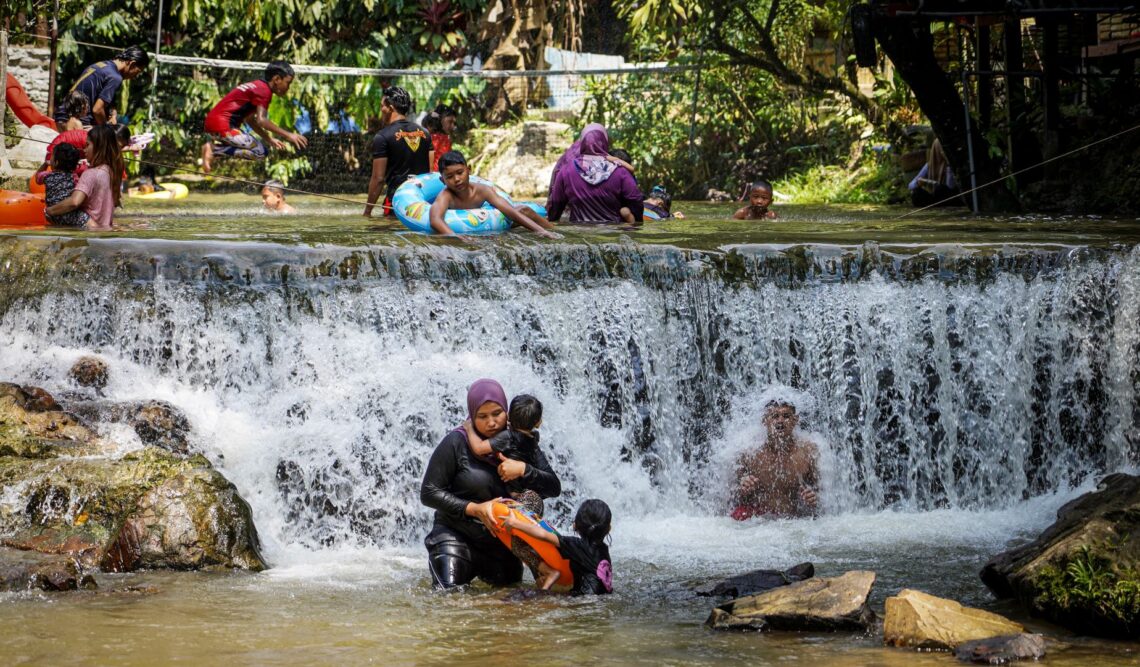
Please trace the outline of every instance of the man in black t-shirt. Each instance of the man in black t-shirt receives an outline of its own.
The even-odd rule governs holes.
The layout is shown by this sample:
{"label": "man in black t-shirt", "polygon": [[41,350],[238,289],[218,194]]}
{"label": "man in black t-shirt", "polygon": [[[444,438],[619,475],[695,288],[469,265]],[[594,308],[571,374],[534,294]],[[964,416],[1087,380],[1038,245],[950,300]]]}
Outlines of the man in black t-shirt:
{"label": "man in black t-shirt", "polygon": [[[101,125],[108,122],[110,108],[113,104],[113,100],[123,81],[135,78],[149,65],[149,55],[141,47],[132,46],[119,53],[111,60],[95,63],[87,67],[69,90],[69,94],[78,91],[88,99],[88,114],[81,119],[84,125]],[[67,110],[65,97],[64,102],[60,104],[55,113],[55,120],[61,128],[67,122],[69,115]]]}
{"label": "man in black t-shirt", "polygon": [[399,87],[388,87],[383,94],[381,112],[382,130],[376,134],[372,144],[372,170],[367,203],[364,212],[364,217],[370,217],[374,206],[380,195],[381,181],[387,184],[386,198],[383,205],[384,215],[392,215],[391,199],[396,189],[410,176],[429,172],[432,161],[432,144],[429,131],[406,117],[411,110],[412,102],[407,91]]}

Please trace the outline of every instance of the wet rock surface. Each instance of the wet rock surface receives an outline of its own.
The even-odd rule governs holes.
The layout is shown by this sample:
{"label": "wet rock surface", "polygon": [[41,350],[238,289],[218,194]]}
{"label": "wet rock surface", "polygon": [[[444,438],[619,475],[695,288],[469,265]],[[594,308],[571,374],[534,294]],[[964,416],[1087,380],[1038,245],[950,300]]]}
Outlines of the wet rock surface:
{"label": "wet rock surface", "polygon": [[53,555],[8,548],[0,548],[0,591],[23,591],[27,590],[66,591],[82,588],[95,588],[96,584],[91,575],[82,573],[75,559],[67,556]]}
{"label": "wet rock surface", "polygon": [[108,365],[103,360],[90,356],[84,356],[75,362],[69,371],[69,376],[78,386],[101,390],[107,385],[109,373]]}
{"label": "wet rock surface", "polygon": [[152,400],[118,402],[98,400],[94,401],[73,401],[67,403],[69,411],[90,422],[128,423],[144,444],[156,446],[176,454],[186,455],[192,453],[193,448],[190,442],[191,426],[187,417],[176,407],[164,401]]}
{"label": "wet rock surface", "polygon": [[1134,611],[1140,604],[1140,542],[1132,537],[1140,528],[1140,477],[1119,473],[1103,477],[1096,491],[1085,494],[1062,506],[1057,512],[1057,520],[1033,541],[995,556],[983,567],[981,579],[1000,598],[1017,598],[1035,615],[1041,616],[1079,633],[1102,637],[1135,639],[1140,633],[1140,623]]}
{"label": "wet rock surface", "polygon": [[959,645],[955,651],[955,655],[959,660],[976,664],[986,664],[995,665],[1024,660],[1037,660],[1046,656],[1046,641],[1042,635],[1022,633],[1015,635],[1002,636],[986,639],[969,641]]}
{"label": "wet rock surface", "polygon": [[868,571],[851,571],[837,577],[808,579],[751,596],[739,598],[714,608],[705,623],[714,629],[723,630],[861,631],[874,624],[875,616],[866,603],[875,579],[875,573]]}
{"label": "wet rock surface", "polygon": [[955,601],[941,598],[915,590],[904,589],[897,595],[886,600],[883,630],[885,643],[894,646],[942,650],[951,650],[968,641],[1024,633],[1023,626],[994,613],[964,606]]}
{"label": "wet rock surface", "polygon": [[[0,386],[0,486],[6,490],[5,502],[0,503],[0,546],[71,558],[82,568],[128,571],[140,568],[193,569],[214,566],[264,570],[250,508],[230,483],[202,455],[183,456],[152,445],[122,454],[122,445],[99,437],[77,417],[57,409],[59,405],[43,390],[7,384]],[[146,423],[165,427],[171,421],[163,403],[145,402],[143,408],[158,406],[160,418]],[[179,411],[172,423],[188,428],[189,424]],[[127,412],[140,420],[138,407]]]}
{"label": "wet rock surface", "polygon": [[695,591],[697,595],[713,597],[730,597],[734,598],[753,595],[814,577],[814,565],[808,561],[794,566],[786,570],[759,569],[731,577],[715,584],[699,587]]}

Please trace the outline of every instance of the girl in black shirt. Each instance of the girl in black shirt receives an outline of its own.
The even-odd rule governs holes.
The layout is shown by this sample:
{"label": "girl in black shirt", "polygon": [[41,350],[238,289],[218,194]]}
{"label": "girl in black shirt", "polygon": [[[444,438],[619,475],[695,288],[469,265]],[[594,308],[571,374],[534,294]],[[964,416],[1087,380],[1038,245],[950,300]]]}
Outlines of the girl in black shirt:
{"label": "girl in black shirt", "polygon": [[597,499],[589,499],[581,505],[575,517],[573,527],[580,537],[566,537],[546,530],[537,524],[513,521],[510,516],[504,517],[502,525],[555,545],[562,556],[570,562],[570,568],[574,578],[571,595],[612,594],[612,567],[609,551],[605,541],[610,531],[611,512],[606,503]]}

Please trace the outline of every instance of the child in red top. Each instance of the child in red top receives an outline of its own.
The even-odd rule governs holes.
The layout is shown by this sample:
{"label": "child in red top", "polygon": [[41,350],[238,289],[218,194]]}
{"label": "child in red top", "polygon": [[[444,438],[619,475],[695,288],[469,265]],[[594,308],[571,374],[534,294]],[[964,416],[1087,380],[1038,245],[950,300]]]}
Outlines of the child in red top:
{"label": "child in red top", "polygon": [[212,170],[212,160],[215,154],[252,160],[263,159],[266,155],[265,145],[250,134],[242,131],[241,126],[248,123],[272,148],[283,149],[285,144],[269,135],[274,133],[299,148],[307,147],[307,140],[300,134],[283,130],[267,118],[267,111],[272,95],[285,96],[294,78],[294,72],[290,65],[282,61],[273,61],[266,67],[264,78],[242,84],[232,90],[216,104],[206,117],[205,131],[214,136],[214,141],[206,142],[202,148],[202,164],[205,174]]}
{"label": "child in red top", "polygon": [[431,171],[439,172],[438,163],[441,156],[453,149],[450,135],[456,125],[456,111],[449,106],[441,104],[424,117],[423,126],[430,131],[434,153],[434,162],[431,166]]}

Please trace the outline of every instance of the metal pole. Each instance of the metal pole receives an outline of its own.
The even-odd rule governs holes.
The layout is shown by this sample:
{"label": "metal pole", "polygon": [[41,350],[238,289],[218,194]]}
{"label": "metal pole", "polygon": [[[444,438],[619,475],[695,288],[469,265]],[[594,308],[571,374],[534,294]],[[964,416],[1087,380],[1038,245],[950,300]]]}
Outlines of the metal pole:
{"label": "metal pole", "polygon": [[963,84],[963,96],[964,102],[963,106],[965,119],[966,135],[968,152],[969,172],[971,189],[972,209],[976,215],[979,211],[979,204],[977,190],[977,184],[975,160],[972,136],[972,127],[970,109],[970,101],[968,77],[965,68],[963,68],[962,78]]}
{"label": "metal pole", "polygon": [[149,97],[148,117],[152,127],[154,122],[154,101],[156,96],[159,65],[159,61],[158,57],[160,53],[164,4],[163,0],[159,0],[158,7],[157,26],[155,42],[155,60],[152,71],[152,86]]}
{"label": "metal pole", "polygon": [[50,51],[49,66],[49,88],[48,93],[47,114],[53,116],[55,112],[55,93],[57,76],[58,60],[58,28],[59,0],[55,0],[50,31],[50,40],[49,47]]}

